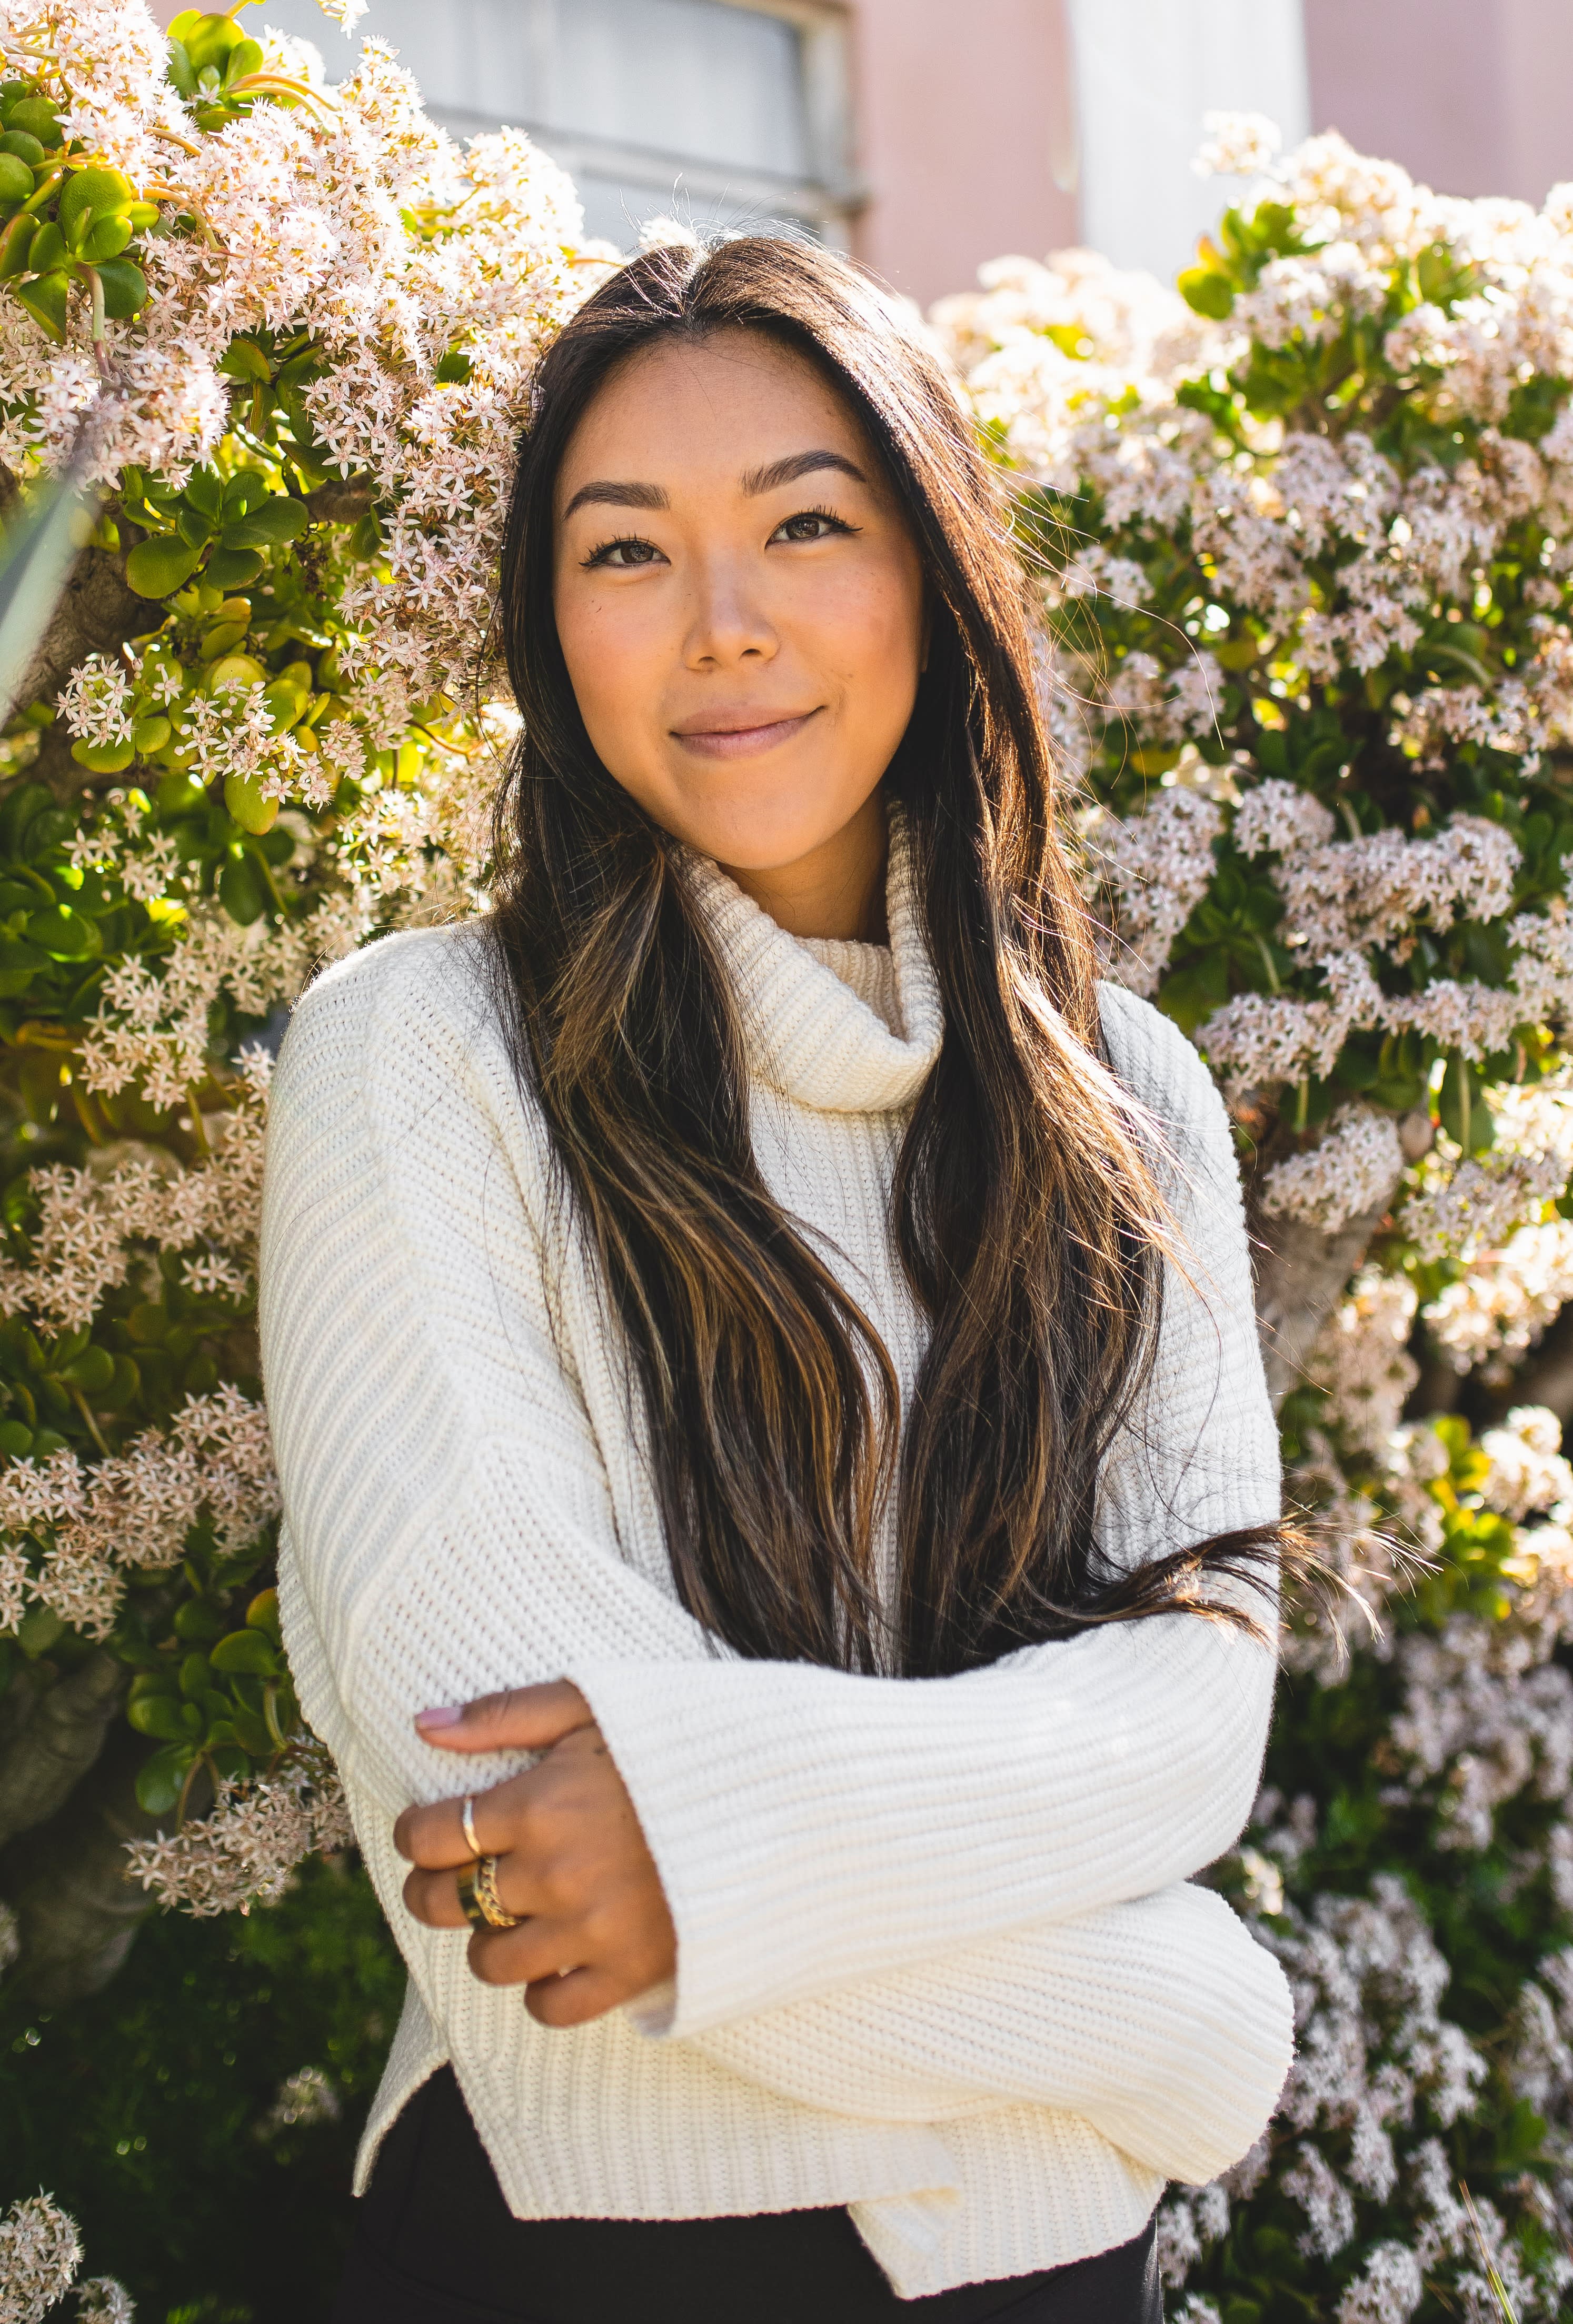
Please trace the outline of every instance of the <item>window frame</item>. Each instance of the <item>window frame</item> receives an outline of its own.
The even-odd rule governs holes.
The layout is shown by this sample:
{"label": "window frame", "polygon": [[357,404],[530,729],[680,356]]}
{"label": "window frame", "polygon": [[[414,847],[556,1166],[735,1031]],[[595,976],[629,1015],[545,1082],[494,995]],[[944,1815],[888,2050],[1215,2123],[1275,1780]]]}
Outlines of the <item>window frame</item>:
{"label": "window frame", "polygon": [[577,180],[586,175],[659,191],[675,174],[681,177],[681,198],[699,216],[708,203],[755,204],[812,220],[830,248],[849,249],[853,221],[868,195],[855,168],[849,12],[840,0],[719,0],[719,4],[785,21],[800,36],[810,171],[801,178],[697,161],[674,149],[634,143],[526,120],[518,124]]}

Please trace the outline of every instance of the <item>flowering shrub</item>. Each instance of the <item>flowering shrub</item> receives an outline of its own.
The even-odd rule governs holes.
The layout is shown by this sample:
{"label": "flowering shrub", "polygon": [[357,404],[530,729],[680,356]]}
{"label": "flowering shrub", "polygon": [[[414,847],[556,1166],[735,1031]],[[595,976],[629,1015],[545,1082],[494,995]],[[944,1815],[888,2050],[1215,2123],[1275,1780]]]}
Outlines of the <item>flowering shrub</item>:
{"label": "flowering shrub", "polygon": [[1043,686],[1077,808],[1087,889],[1107,901],[1110,975],[1156,1000],[1199,1044],[1230,1100],[1260,1243],[1259,1308],[1295,1496],[1321,1510],[1362,1610],[1349,1647],[1309,1619],[1291,1638],[1267,1777],[1245,1847],[1219,1872],[1296,1988],[1300,2052],[1268,2139],[1219,2185],[1177,2194],[1161,2213],[1163,2268],[1184,2319],[1550,2318],[1573,2287],[1573,1475],[1559,1447],[1573,1390],[1557,1315],[1573,1295],[1573,927],[1565,899],[1573,836],[1573,189],[1544,206],[1442,199],[1328,135],[1275,162],[1260,124],[1222,124],[1215,161],[1269,176],[1263,199],[1229,215],[1174,293],[1081,253],[996,263],[934,319],[1011,484],[1044,613]]}
{"label": "flowering shrub", "polygon": [[[594,275],[569,181],[514,132],[456,144],[429,121],[388,49],[369,42],[351,78],[330,88],[315,50],[189,10],[164,37],[139,0],[0,0],[0,510],[22,508],[72,453],[99,489],[95,531],[0,737],[0,1845],[25,1978],[47,1998],[100,1982],[127,1942],[126,1857],[101,1809],[146,1831],[130,1868],[157,1895],[209,1912],[275,1895],[302,1851],[347,1840],[330,1770],[300,1729],[268,1577],[276,1502],[252,1331],[261,1131],[275,1019],[314,965],[403,920],[469,908],[478,890],[483,802],[508,721],[485,648],[489,573],[522,402],[541,344]],[[74,1901],[62,1914],[55,1868],[69,1859]]]}
{"label": "flowering shrub", "polygon": [[[1573,852],[1573,206],[1450,202],[1324,138],[1272,164],[1258,127],[1231,124],[1217,159],[1276,175],[1170,293],[1074,253],[1046,267],[1007,259],[934,319],[1015,495],[1043,612],[1043,677],[1089,889],[1111,907],[1110,973],[1154,998],[1202,1047],[1233,1105],[1263,1250],[1259,1305],[1297,1493],[1321,1508],[1369,1628],[1296,1630],[1264,1791],[1245,1843],[1218,1873],[1295,1984],[1301,2052],[1270,2135],[1223,2183],[1177,2192],[1162,2212],[1163,2267],[1189,2319],[1550,2317],[1573,2280],[1572,1473],[1559,1449],[1573,1383],[1559,1313],[1573,1297],[1573,943],[1564,859]],[[472,908],[484,892],[484,806],[511,718],[486,643],[487,588],[511,449],[537,350],[597,274],[568,182],[513,132],[452,144],[384,48],[330,87],[312,50],[189,11],[166,42],[136,0],[0,0],[0,520],[75,453],[100,486],[95,531],[0,735],[0,1942],[46,1998],[101,1983],[127,1943],[126,1878],[201,1915],[278,1896],[301,1853],[346,1841],[330,1770],[299,1726],[268,1580],[275,1499],[251,1333],[260,1133],[276,1017],[314,964],[403,921]],[[75,2231],[32,2196],[0,2224],[0,2302],[53,2298],[78,2264]],[[278,2126],[331,2111],[332,2087],[301,2071],[279,2090]]]}

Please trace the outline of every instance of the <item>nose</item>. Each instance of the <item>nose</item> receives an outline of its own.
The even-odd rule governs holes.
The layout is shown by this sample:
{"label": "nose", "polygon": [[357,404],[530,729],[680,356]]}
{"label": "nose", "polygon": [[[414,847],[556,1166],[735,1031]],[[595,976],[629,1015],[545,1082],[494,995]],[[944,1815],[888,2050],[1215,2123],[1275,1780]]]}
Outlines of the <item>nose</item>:
{"label": "nose", "polygon": [[687,666],[695,670],[732,669],[751,659],[771,660],[781,644],[751,560],[720,552],[698,561],[691,570],[691,599],[685,656]]}

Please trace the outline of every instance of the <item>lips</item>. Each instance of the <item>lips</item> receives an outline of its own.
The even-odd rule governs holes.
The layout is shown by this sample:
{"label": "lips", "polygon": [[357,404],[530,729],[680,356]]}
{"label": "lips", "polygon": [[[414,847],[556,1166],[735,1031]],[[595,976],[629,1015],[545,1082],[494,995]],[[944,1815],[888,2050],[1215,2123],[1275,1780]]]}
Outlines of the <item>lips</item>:
{"label": "lips", "polygon": [[672,729],[673,737],[685,751],[699,756],[714,759],[730,759],[759,754],[776,747],[798,734],[816,714],[818,710],[780,717],[717,714],[683,728]]}

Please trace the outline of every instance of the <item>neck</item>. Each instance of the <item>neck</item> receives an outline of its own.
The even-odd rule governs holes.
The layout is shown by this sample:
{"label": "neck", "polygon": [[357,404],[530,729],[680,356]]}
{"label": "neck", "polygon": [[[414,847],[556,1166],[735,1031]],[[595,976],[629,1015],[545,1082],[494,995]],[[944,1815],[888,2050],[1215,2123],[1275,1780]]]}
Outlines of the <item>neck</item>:
{"label": "neck", "polygon": [[786,932],[795,937],[885,941],[885,880],[888,844],[886,811],[882,793],[876,790],[841,831],[808,854],[788,864],[760,870],[722,865],[728,877]]}

